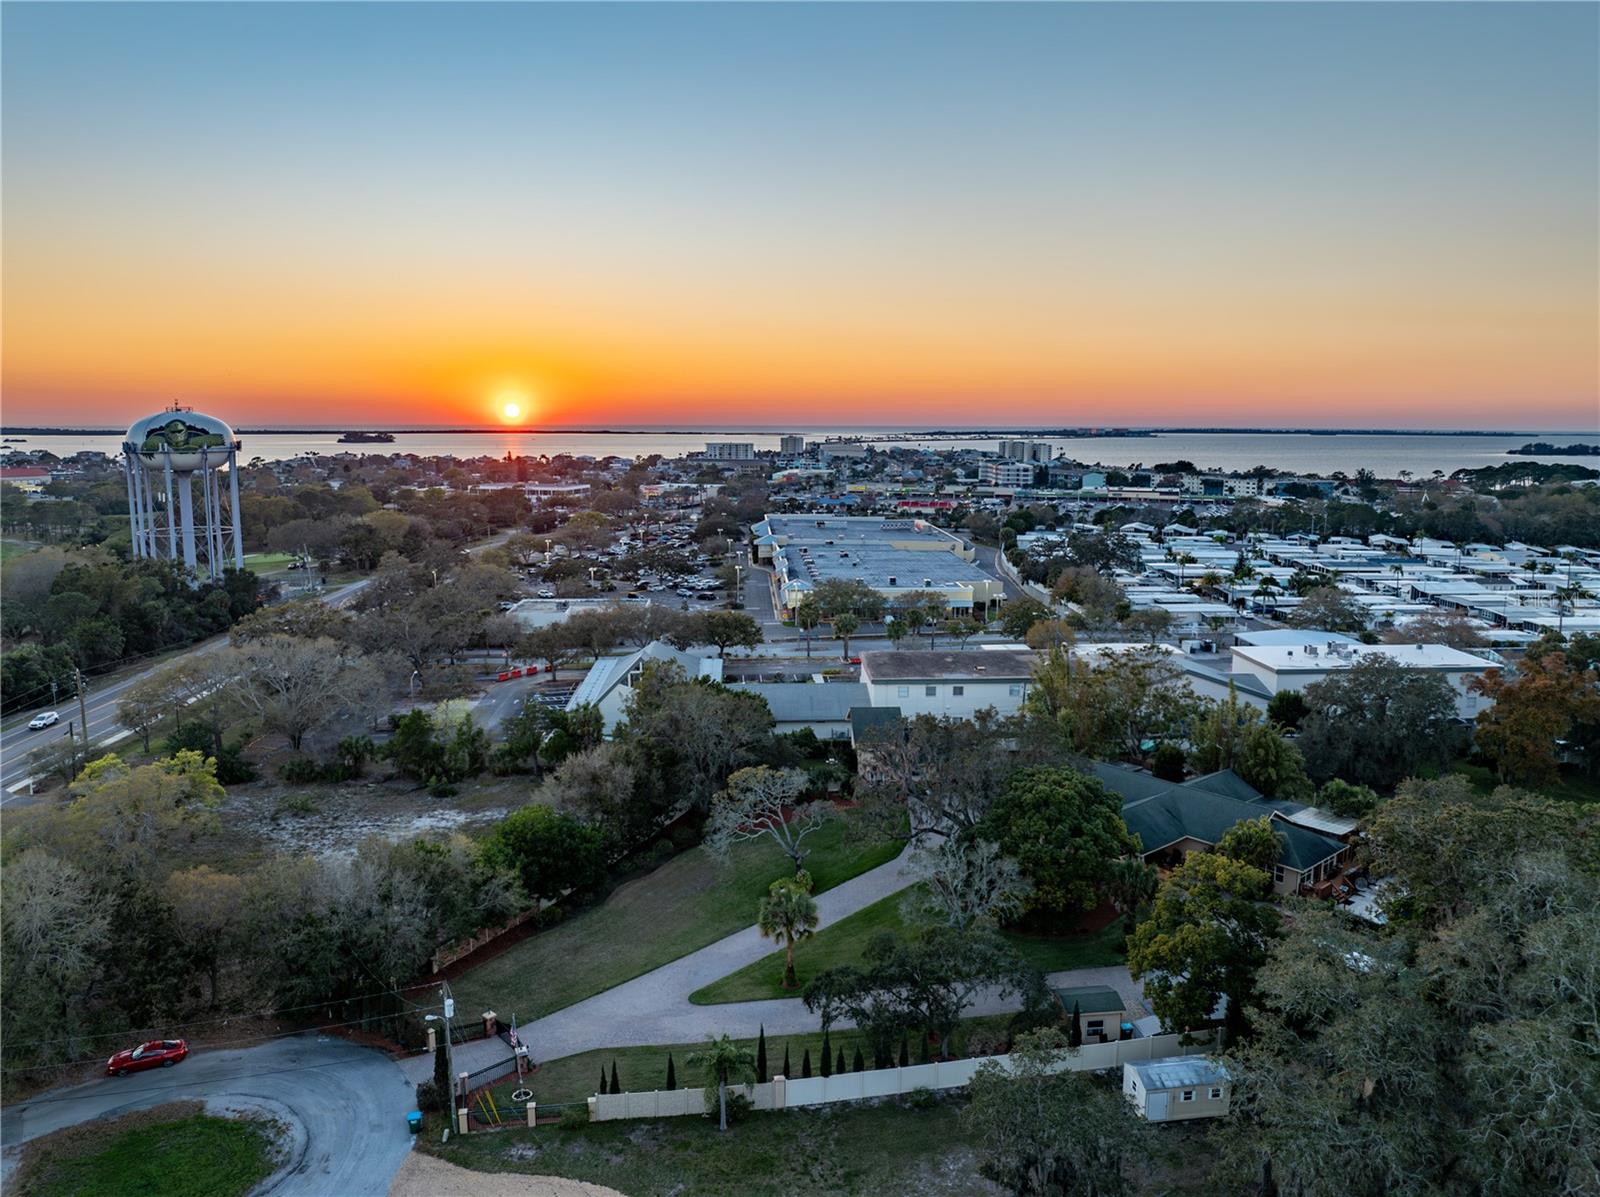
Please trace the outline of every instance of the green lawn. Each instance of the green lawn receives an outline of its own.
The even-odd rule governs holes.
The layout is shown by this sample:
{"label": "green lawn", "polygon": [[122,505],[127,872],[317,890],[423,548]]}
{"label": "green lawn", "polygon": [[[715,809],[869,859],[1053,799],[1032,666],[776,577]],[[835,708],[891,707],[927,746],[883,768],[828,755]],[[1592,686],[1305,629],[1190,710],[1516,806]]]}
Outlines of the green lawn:
{"label": "green lawn", "polygon": [[[818,932],[796,948],[796,968],[800,984],[828,968],[846,964],[859,964],[869,939],[882,930],[904,936],[909,931],[899,911],[905,895],[895,893]],[[1033,967],[1045,973],[1073,968],[1121,964],[1125,958],[1118,950],[1121,940],[1121,924],[1117,923],[1103,931],[1082,936],[1042,937],[1005,932],[1005,937]],[[777,951],[689,995],[692,1002],[704,1005],[797,996],[796,991],[782,989],[784,952]]]}
{"label": "green lawn", "polygon": [[917,1110],[907,1101],[855,1104],[754,1115],[722,1134],[709,1119],[690,1117],[652,1121],[600,1123],[569,1131],[554,1126],[453,1137],[442,1145],[432,1134],[419,1137],[418,1148],[458,1165],[482,1171],[558,1175],[605,1185],[634,1197],[678,1194],[713,1197],[873,1197],[888,1193],[915,1193],[933,1197],[952,1197],[1001,1192],[976,1176],[977,1161],[960,1116],[961,1098],[948,1096]]}
{"label": "green lawn", "polygon": [[[1588,776],[1569,766],[1562,768],[1560,780],[1552,785],[1525,788],[1533,790],[1552,799],[1581,803],[1600,803],[1600,779]],[[1500,784],[1493,771],[1487,767],[1457,761],[1454,771],[1468,778],[1480,793],[1488,794]]]}
{"label": "green lawn", "polygon": [[197,1112],[173,1118],[169,1106],[165,1115],[158,1110],[113,1122],[81,1127],[28,1147],[17,1191],[20,1197],[75,1197],[84,1193],[102,1197],[236,1197],[249,1191],[275,1170],[272,1129],[264,1122],[220,1118]]}
{"label": "green lawn", "polygon": [[[719,866],[702,847],[681,854],[646,876],[618,888],[601,905],[542,932],[468,972],[452,984],[461,1008],[473,1011],[491,1009],[523,1021],[539,1017],[621,983],[754,923],[759,901],[772,881],[791,873],[788,861],[775,846],[766,841],[736,846],[727,864]],[[849,819],[836,820],[808,840],[814,847],[806,863],[820,892],[893,858],[901,845],[864,841]]]}
{"label": "green lawn", "polygon": [[299,558],[296,554],[281,552],[260,552],[244,554],[244,569],[260,574],[282,570]]}

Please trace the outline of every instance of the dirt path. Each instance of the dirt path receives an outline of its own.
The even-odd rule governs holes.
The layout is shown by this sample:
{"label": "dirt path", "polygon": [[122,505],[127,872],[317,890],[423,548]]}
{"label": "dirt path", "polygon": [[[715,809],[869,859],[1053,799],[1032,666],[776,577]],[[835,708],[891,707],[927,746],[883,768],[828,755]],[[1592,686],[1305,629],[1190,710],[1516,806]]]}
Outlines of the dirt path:
{"label": "dirt path", "polygon": [[400,1169],[389,1192],[389,1197],[626,1197],[616,1190],[590,1183],[563,1178],[499,1172],[493,1173],[471,1171],[414,1150]]}

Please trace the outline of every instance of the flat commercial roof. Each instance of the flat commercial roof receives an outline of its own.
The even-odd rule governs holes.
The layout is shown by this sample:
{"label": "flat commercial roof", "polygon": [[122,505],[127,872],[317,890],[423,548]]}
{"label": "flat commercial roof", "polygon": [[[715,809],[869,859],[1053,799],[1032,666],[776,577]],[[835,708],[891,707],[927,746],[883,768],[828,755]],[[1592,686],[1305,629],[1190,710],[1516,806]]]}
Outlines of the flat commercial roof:
{"label": "flat commercial roof", "polygon": [[[1348,668],[1364,657],[1386,657],[1408,667],[1466,671],[1493,668],[1492,662],[1469,653],[1440,644],[1332,645],[1325,644],[1309,653],[1305,646],[1269,645],[1233,646],[1234,655],[1278,672],[1318,672]],[[1305,643],[1315,646],[1316,642],[1309,639]]]}
{"label": "flat commercial roof", "polygon": [[917,519],[900,516],[841,516],[812,513],[796,515],[769,515],[752,529],[758,537],[773,537],[784,542],[774,553],[774,561],[788,581],[803,587],[832,579],[857,580],[879,589],[912,589],[984,584],[999,585],[996,578],[956,554],[966,549],[961,539]]}
{"label": "flat commercial roof", "polygon": [[1031,651],[1002,651],[874,650],[862,653],[862,679],[866,682],[921,680],[929,681],[962,680],[1017,681],[1030,679],[1039,656]]}

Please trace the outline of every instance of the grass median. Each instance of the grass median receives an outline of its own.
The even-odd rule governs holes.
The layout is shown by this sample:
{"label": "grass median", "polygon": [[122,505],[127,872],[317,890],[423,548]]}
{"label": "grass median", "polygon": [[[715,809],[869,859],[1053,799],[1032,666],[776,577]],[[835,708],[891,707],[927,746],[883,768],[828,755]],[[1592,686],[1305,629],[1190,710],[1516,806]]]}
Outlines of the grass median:
{"label": "grass median", "polygon": [[119,1118],[72,1127],[27,1145],[16,1183],[17,1197],[75,1197],[80,1194],[111,1197],[160,1194],[164,1197],[237,1197],[253,1189],[276,1169],[276,1132],[271,1122],[218,1117],[202,1113],[199,1103],[175,1103]]}

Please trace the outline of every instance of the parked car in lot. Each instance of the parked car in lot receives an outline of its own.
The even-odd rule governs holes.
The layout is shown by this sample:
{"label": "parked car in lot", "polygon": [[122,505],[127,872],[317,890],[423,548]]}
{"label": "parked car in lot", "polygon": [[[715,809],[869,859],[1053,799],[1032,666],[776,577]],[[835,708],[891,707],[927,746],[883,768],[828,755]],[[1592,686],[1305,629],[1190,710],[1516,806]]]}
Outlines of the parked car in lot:
{"label": "parked car in lot", "polygon": [[42,729],[53,725],[59,722],[58,712],[48,711],[37,714],[27,725],[29,729]]}
{"label": "parked car in lot", "polygon": [[161,1067],[171,1067],[185,1059],[188,1054],[186,1039],[148,1041],[133,1048],[120,1051],[108,1059],[106,1067],[107,1074],[121,1076],[134,1072]]}

